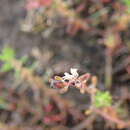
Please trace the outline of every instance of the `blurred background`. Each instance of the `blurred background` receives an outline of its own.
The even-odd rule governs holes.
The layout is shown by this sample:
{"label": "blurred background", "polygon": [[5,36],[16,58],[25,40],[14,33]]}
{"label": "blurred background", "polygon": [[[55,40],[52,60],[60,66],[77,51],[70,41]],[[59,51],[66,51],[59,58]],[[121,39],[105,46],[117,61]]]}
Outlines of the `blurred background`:
{"label": "blurred background", "polygon": [[[0,76],[0,130],[62,130],[60,129],[69,130],[107,130],[112,129],[110,130],[120,129],[99,116],[94,117],[91,123],[91,117],[85,115],[84,111],[90,107],[90,99],[88,94],[82,94],[74,88],[72,88],[67,92],[63,94],[57,93],[57,89],[50,87],[50,79],[56,75],[63,76],[65,72],[69,72],[71,68],[77,68],[79,74],[89,73],[96,76],[98,80],[97,88],[103,91],[108,90],[113,97],[114,102],[118,102],[118,105],[123,103],[123,114],[123,121],[129,120],[130,109],[130,98],[129,94],[130,78],[130,12],[130,0],[17,0],[0,0],[0,49],[1,53],[0,58],[0,65],[1,69]],[[83,122],[90,117],[90,121],[89,125]],[[122,127],[122,129],[129,129],[130,127]]]}

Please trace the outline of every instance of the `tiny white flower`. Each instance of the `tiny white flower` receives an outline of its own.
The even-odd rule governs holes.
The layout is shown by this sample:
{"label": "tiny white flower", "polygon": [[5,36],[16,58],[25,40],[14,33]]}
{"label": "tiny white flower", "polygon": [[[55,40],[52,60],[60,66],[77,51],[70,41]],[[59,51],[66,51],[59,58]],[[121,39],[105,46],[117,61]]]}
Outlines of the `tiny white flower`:
{"label": "tiny white flower", "polygon": [[70,80],[74,78],[74,76],[66,72],[64,74],[65,76],[61,77],[65,80]]}
{"label": "tiny white flower", "polygon": [[75,68],[71,68],[70,71],[73,76],[77,78],[79,75],[77,71],[79,70]]}
{"label": "tiny white flower", "polygon": [[66,72],[64,74],[65,76],[61,77],[65,80],[70,80],[75,79],[80,75],[77,73],[77,69],[73,68],[70,69],[71,74],[70,74]]}

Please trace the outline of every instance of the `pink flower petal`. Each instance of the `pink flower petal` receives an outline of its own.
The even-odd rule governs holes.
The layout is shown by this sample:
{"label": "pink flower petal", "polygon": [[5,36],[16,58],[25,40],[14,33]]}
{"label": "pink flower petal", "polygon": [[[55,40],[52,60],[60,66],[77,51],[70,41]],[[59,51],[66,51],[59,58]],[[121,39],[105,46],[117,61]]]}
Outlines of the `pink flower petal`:
{"label": "pink flower petal", "polygon": [[38,1],[34,0],[28,0],[27,2],[26,9],[28,10],[38,8],[40,7],[40,3]]}

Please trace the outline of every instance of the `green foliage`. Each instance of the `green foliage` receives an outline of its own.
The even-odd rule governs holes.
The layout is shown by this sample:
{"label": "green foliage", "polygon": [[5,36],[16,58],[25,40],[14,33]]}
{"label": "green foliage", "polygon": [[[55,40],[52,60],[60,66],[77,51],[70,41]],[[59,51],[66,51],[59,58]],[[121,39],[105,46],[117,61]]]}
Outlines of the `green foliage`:
{"label": "green foliage", "polygon": [[111,106],[112,102],[112,98],[109,92],[107,91],[105,92],[97,91],[96,95],[94,97],[94,106],[98,108],[102,107],[106,107]]}
{"label": "green foliage", "polygon": [[126,5],[130,7],[130,0],[122,0],[122,2]]}
{"label": "green foliage", "polygon": [[6,109],[8,107],[8,103],[2,98],[0,96],[0,109]]}
{"label": "green foliage", "polygon": [[12,68],[13,70],[13,67],[11,63],[11,62],[15,57],[15,51],[11,48],[7,47],[3,49],[1,54],[0,55],[0,59],[3,63],[1,70],[3,72],[7,72],[11,70]]}
{"label": "green foliage", "polygon": [[121,0],[123,4],[124,3],[127,7],[128,9],[127,10],[129,14],[130,12],[130,0]]}
{"label": "green foliage", "polygon": [[23,56],[20,60],[21,63],[24,64],[27,62],[28,58],[27,56]]}
{"label": "green foliage", "polygon": [[[15,73],[18,73],[17,70],[16,71],[13,65],[12,66],[13,60],[16,60],[16,56],[15,52],[12,48],[8,47],[5,47],[2,51],[0,55],[0,59],[3,63],[2,67],[1,68],[1,72],[7,72],[13,69],[15,70]],[[19,58],[19,62],[23,63],[22,64],[26,63],[26,62],[28,58],[27,56],[23,56],[20,60]]]}

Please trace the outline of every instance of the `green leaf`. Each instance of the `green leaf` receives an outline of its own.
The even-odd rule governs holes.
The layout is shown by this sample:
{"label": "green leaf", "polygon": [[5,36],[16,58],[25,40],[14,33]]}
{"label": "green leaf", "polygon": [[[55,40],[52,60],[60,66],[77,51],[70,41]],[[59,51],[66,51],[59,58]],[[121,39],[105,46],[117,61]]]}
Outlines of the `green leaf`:
{"label": "green leaf", "polygon": [[94,98],[94,106],[98,108],[101,107],[107,107],[112,105],[112,98],[109,92],[108,91],[104,92],[98,91],[97,92]]}
{"label": "green leaf", "polygon": [[6,47],[2,50],[2,51],[0,55],[0,59],[3,63],[3,67],[2,65],[1,70],[3,72],[7,72],[11,70],[13,68],[11,64],[11,62],[15,57],[15,52],[12,48]]}
{"label": "green leaf", "polygon": [[27,62],[28,58],[27,56],[23,56],[20,60],[22,63],[23,64]]}
{"label": "green leaf", "polygon": [[15,53],[13,49],[8,47],[7,47],[3,49],[1,55],[0,56],[0,60],[4,61],[8,62],[6,61],[11,62],[9,61],[15,58]]}
{"label": "green leaf", "polygon": [[129,6],[130,6],[130,0],[123,0],[126,5]]}
{"label": "green leaf", "polygon": [[8,64],[4,64],[1,69],[2,72],[7,72],[11,70],[12,68],[11,64],[6,63]]}
{"label": "green leaf", "polygon": [[31,70],[33,70],[39,66],[37,62],[34,62],[31,66],[27,67]]}
{"label": "green leaf", "polygon": [[8,104],[4,99],[0,98],[0,109],[7,109],[8,105]]}
{"label": "green leaf", "polygon": [[127,10],[129,14],[130,12],[130,0],[121,0],[122,3],[126,5],[128,9]]}
{"label": "green leaf", "polygon": [[14,76],[16,76],[14,77],[18,79],[20,76],[20,71],[15,70]]}

